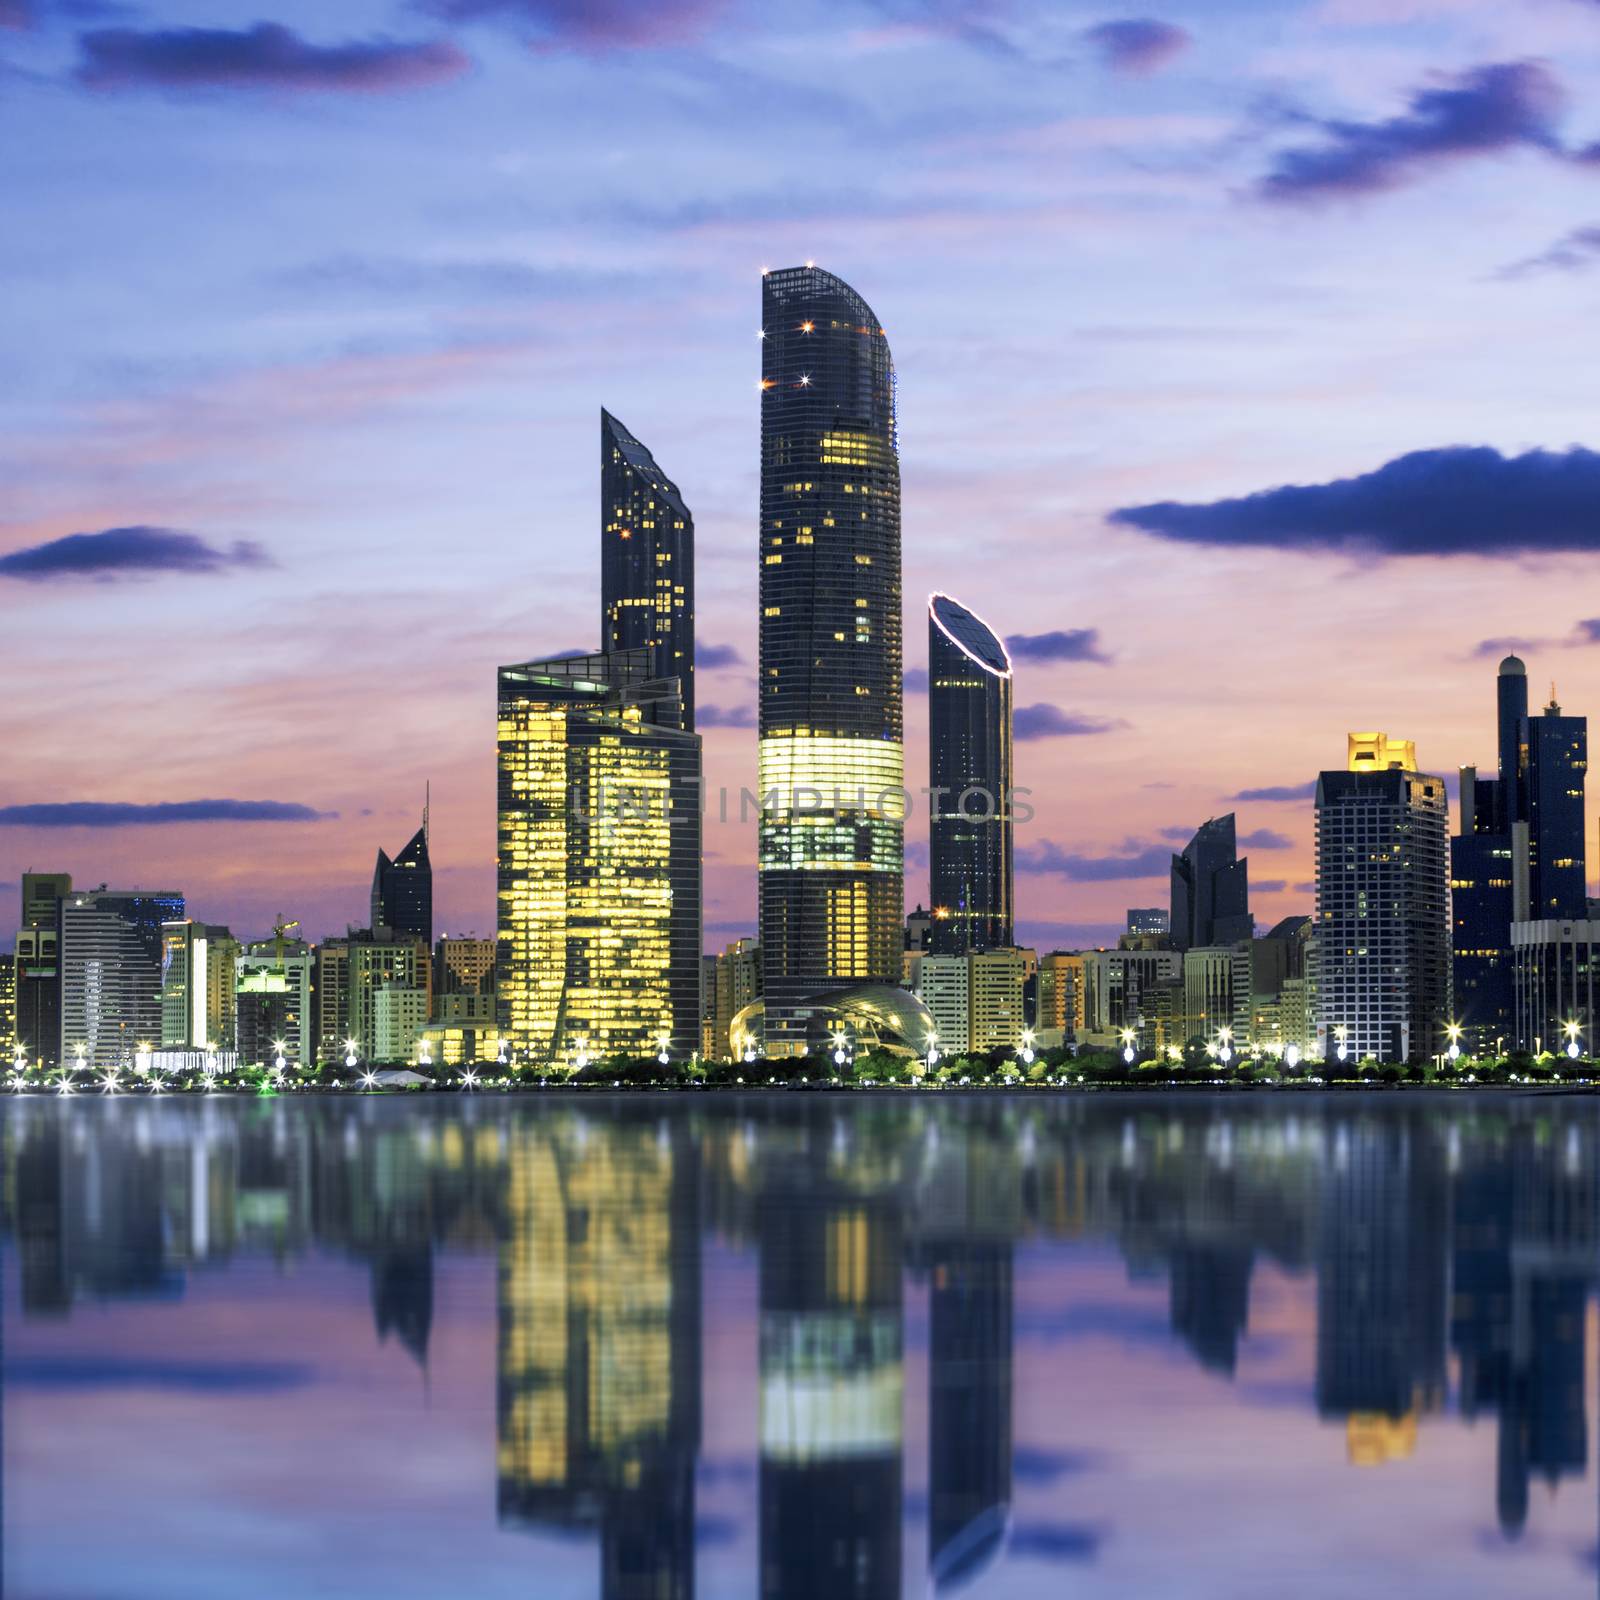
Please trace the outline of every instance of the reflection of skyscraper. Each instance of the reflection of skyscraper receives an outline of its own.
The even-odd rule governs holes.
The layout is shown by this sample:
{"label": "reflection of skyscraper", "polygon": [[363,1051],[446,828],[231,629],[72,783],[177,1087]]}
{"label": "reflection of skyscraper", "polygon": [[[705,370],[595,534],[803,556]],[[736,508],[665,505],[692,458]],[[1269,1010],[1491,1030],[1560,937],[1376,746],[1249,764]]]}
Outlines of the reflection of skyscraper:
{"label": "reflection of skyscraper", "polygon": [[694,1588],[694,1463],[700,1428],[698,1165],[687,1138],[658,1139],[654,1125],[569,1120],[515,1125],[507,1158],[499,1294],[499,1514],[502,1521],[599,1529],[604,1600],[692,1600]]}
{"label": "reflection of skyscraper", "polygon": [[1013,1261],[1010,1241],[989,1240],[936,1247],[932,1266],[929,1302],[929,1536],[930,1566],[936,1590],[953,1589],[976,1575],[998,1551],[1008,1525],[1012,1488],[1012,1421]]}
{"label": "reflection of skyscraper", "polygon": [[903,765],[900,492],[893,364],[884,330],[865,300],[836,276],[809,266],[765,273],[762,290],[763,331],[760,536],[760,932],[768,1046],[784,1049],[802,1037],[804,999],[858,981],[900,982],[903,863]]}
{"label": "reflection of skyscraper", "polygon": [[938,954],[957,954],[1006,947],[1012,943],[1013,887],[1012,827],[1008,808],[1012,789],[1012,668],[1002,642],[977,616],[949,596],[936,594],[929,601],[929,718],[930,788],[939,803],[930,813],[930,879],[933,914],[929,949]]}
{"label": "reflection of skyscraper", "polygon": [[590,1057],[655,1054],[663,1033],[685,1058],[699,1048],[701,967],[699,737],[684,728],[677,682],[653,677],[649,649],[505,666],[499,673],[498,999],[501,1027],[517,1051],[538,1061],[567,1058],[583,1047]]}
{"label": "reflection of skyscraper", "polygon": [[601,409],[602,608],[603,648],[609,652],[647,647],[651,654],[651,677],[679,679],[685,729],[694,730],[694,520],[676,485],[664,475],[651,454],[617,419]]}
{"label": "reflection of skyscraper", "polygon": [[902,1335],[901,1224],[896,1200],[833,1188],[809,1170],[770,1186],[760,1201],[760,1594],[764,1600],[898,1600],[901,1593]]}
{"label": "reflection of skyscraper", "polygon": [[375,1329],[381,1343],[393,1332],[402,1346],[425,1368],[433,1313],[433,1253],[431,1241],[423,1236],[407,1242],[384,1246],[375,1254],[371,1268],[371,1289]]}
{"label": "reflection of skyscraper", "polygon": [[1182,1238],[1174,1246],[1170,1262],[1170,1311],[1173,1330],[1181,1336],[1205,1369],[1232,1376],[1236,1368],[1238,1341],[1247,1327],[1253,1253],[1247,1242],[1224,1239],[1206,1240]]}

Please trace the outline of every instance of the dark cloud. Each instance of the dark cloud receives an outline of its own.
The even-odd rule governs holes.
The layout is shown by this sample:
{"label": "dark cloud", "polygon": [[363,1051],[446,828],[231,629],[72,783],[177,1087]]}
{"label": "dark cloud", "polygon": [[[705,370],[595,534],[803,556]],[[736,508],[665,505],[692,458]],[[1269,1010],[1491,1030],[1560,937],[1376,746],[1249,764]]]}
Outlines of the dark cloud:
{"label": "dark cloud", "polygon": [[66,578],[86,577],[106,579],[157,573],[210,574],[241,568],[259,568],[273,565],[260,545],[252,541],[236,541],[225,550],[193,534],[159,527],[128,526],[91,533],[77,533],[0,556],[0,576],[32,582],[46,582]]}
{"label": "dark cloud", "polygon": [[1089,1525],[1040,1520],[1019,1520],[1014,1524],[1007,1547],[1008,1554],[1014,1558],[1060,1563],[1091,1562],[1096,1559],[1105,1536],[1103,1531]]}
{"label": "dark cloud", "polygon": [[712,704],[698,704],[695,713],[697,725],[708,728],[724,727],[749,728],[755,726],[755,716],[753,707],[743,704],[725,707]]}
{"label": "dark cloud", "polygon": [[1228,797],[1232,802],[1284,802],[1306,800],[1314,797],[1317,781],[1313,779],[1300,784],[1267,786],[1240,791]]}
{"label": "dark cloud", "polygon": [[1481,640],[1474,647],[1470,655],[1476,658],[1501,658],[1508,654],[1532,650],[1548,645],[1550,641],[1542,641],[1529,638],[1504,636]]}
{"label": "dark cloud", "polygon": [[1266,850],[1274,850],[1292,848],[1294,841],[1286,835],[1268,828],[1260,828],[1238,836],[1237,843],[1239,847]]}
{"label": "dark cloud", "polygon": [[917,693],[925,692],[928,688],[929,682],[927,668],[913,667],[904,669],[903,676],[903,687],[906,692]]}
{"label": "dark cloud", "polygon": [[1012,1475],[1017,1482],[1034,1486],[1051,1486],[1065,1477],[1092,1471],[1103,1463],[1103,1458],[1087,1451],[1053,1449],[1045,1447],[1017,1445],[1012,1453]]}
{"label": "dark cloud", "polygon": [[1170,873],[1172,852],[1165,846],[1129,840],[1112,856],[1092,856],[1066,851],[1052,841],[1042,840],[1034,844],[1018,847],[1015,853],[1015,863],[1018,869],[1028,873],[1058,874],[1074,881],[1097,882],[1164,877]]}
{"label": "dark cloud", "polygon": [[1479,641],[1470,653],[1473,658],[1500,658],[1508,654],[1560,649],[1587,648],[1600,642],[1600,618],[1578,620],[1566,637],[1541,638],[1510,636],[1499,636]]}
{"label": "dark cloud", "polygon": [[744,659],[741,653],[732,645],[701,643],[697,642],[695,663],[697,670],[713,670],[740,664]]}
{"label": "dark cloud", "polygon": [[1034,635],[1014,634],[1005,639],[1006,648],[1013,658],[1043,662],[1070,661],[1110,664],[1112,658],[1101,648],[1097,628],[1052,631]]}
{"label": "dark cloud", "polygon": [[1124,729],[1128,724],[1120,719],[1107,719],[1079,713],[1066,712],[1047,702],[1015,709],[1013,719],[1013,733],[1017,740],[1028,741],[1057,737],[1097,735]]}
{"label": "dark cloud", "polygon": [[143,804],[108,802],[54,802],[0,806],[0,826],[47,828],[89,827],[102,828],[223,821],[236,823],[317,821],[336,816],[298,803],[267,800],[203,799],[190,801]]}
{"label": "dark cloud", "polygon": [[1488,557],[1600,549],[1600,454],[1577,445],[1564,451],[1533,450],[1511,458],[1490,447],[1453,446],[1405,454],[1368,473],[1319,485],[1283,485],[1246,496],[1203,503],[1168,502],[1117,509],[1108,520],[1176,541],[1218,546],[1264,546],[1303,551],[1376,556],[1470,555]]}
{"label": "dark cloud", "polygon": [[532,43],[541,48],[598,51],[662,47],[690,43],[702,36],[723,7],[722,0],[433,0],[429,9],[448,19],[460,21],[500,17],[532,29]]}
{"label": "dark cloud", "polygon": [[1186,30],[1174,24],[1148,18],[1111,20],[1092,27],[1085,32],[1084,39],[1097,49],[1104,64],[1118,72],[1143,75],[1159,70],[1184,51],[1192,42],[1192,37]]}
{"label": "dark cloud", "polygon": [[1314,881],[1293,883],[1292,887],[1295,893],[1300,894],[1314,894],[1316,890],[1316,885]]}
{"label": "dark cloud", "polygon": [[1439,164],[1522,148],[1560,152],[1555,123],[1563,107],[1564,95],[1551,73],[1536,61],[1490,64],[1414,92],[1402,114],[1374,122],[1312,119],[1321,137],[1317,143],[1282,150],[1255,192],[1268,201],[1311,201],[1391,190],[1421,177]]}
{"label": "dark cloud", "polygon": [[204,1394],[271,1393],[304,1386],[314,1380],[314,1369],[307,1363],[273,1362],[194,1362],[110,1355],[23,1356],[6,1362],[6,1386],[49,1391],[119,1389],[157,1390]]}
{"label": "dark cloud", "polygon": [[1544,251],[1516,262],[1502,269],[1497,276],[1505,280],[1513,280],[1548,271],[1576,272],[1587,269],[1600,261],[1600,225],[1590,225],[1571,230]]}
{"label": "dark cloud", "polygon": [[282,25],[261,22],[248,29],[188,28],[149,30],[110,27],[81,35],[78,80],[94,89],[244,87],[301,91],[380,92],[436,83],[457,77],[469,69],[469,58],[448,41],[398,41],[383,37],[326,46],[310,42]]}

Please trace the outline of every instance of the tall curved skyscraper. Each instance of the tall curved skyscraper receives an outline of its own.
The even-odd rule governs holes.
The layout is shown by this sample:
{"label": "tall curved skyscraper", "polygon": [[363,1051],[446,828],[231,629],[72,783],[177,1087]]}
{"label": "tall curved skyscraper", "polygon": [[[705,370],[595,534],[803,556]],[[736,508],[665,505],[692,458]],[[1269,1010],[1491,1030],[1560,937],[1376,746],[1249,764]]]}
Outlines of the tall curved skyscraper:
{"label": "tall curved skyscraper", "polygon": [[810,266],[765,272],[762,287],[759,723],[760,821],[760,927],[768,1049],[782,1052],[800,1047],[808,997],[863,979],[899,982],[903,904],[903,759],[900,500],[894,369],[885,331],[860,294],[828,272]]}
{"label": "tall curved skyscraper", "polygon": [[1013,937],[1013,853],[1008,801],[1012,787],[1012,666],[1002,642],[979,617],[948,595],[934,594],[929,599],[929,784],[937,800],[937,811],[930,809],[931,950],[942,955],[1009,947]]}

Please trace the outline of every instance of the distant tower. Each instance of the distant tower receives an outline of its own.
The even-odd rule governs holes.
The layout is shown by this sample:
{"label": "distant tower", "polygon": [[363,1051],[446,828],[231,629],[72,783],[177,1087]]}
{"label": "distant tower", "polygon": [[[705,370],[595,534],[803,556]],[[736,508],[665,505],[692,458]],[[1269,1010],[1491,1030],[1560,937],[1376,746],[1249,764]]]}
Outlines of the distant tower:
{"label": "distant tower", "polygon": [[760,923],[767,1048],[781,1052],[800,1048],[810,997],[866,980],[898,985],[901,977],[904,802],[900,485],[893,362],[883,327],[864,299],[842,280],[811,265],[768,272],[762,278],[759,703]]}
{"label": "distant tower", "polygon": [[601,409],[602,608],[602,649],[613,652],[647,647],[651,652],[652,676],[680,680],[685,730],[694,730],[694,532],[692,516],[676,485],[661,471],[649,450],[615,417]]}
{"label": "distant tower", "polygon": [[428,809],[425,804],[422,825],[393,860],[381,848],[378,853],[371,889],[370,922],[373,928],[386,927],[415,936],[432,949],[432,885],[429,846]]}
{"label": "distant tower", "polygon": [[958,954],[1010,946],[1013,938],[1013,856],[1009,798],[1012,788],[1012,666],[1001,640],[973,613],[948,595],[934,594],[929,600],[929,786],[939,798],[938,811],[930,814],[931,951],[938,954]]}
{"label": "distant tower", "polygon": [[1170,934],[1174,948],[1187,949],[1234,943],[1252,938],[1253,924],[1248,901],[1248,862],[1237,857],[1235,817],[1232,813],[1206,821],[1197,831],[1181,854],[1172,857]]}

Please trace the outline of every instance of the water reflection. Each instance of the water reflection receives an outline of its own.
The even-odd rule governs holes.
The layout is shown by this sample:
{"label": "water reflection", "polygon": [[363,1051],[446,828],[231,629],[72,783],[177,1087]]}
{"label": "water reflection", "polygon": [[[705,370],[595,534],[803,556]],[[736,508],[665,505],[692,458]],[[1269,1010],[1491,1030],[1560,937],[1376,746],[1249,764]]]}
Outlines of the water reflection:
{"label": "water reflection", "polygon": [[[229,1291],[231,1268],[332,1258],[366,1275],[373,1341],[405,1350],[426,1398],[444,1263],[493,1265],[493,1372],[478,1373],[495,1425],[481,1503],[503,1539],[476,1557],[523,1584],[549,1554],[549,1592],[641,1600],[756,1594],[778,1600],[957,1592],[1058,1593],[1062,1565],[1076,1567],[1079,1592],[1155,1592],[1118,1572],[1121,1555],[1165,1529],[1171,1592],[1187,1584],[1181,1516],[1121,1514],[1115,1527],[1074,1517],[1038,1462],[1053,1389],[1122,1382],[1101,1351],[1181,1362],[1237,1394],[1236,1416],[1262,1398],[1243,1384],[1265,1272],[1304,1320],[1305,1388],[1290,1395],[1309,1425],[1285,1448],[1308,1457],[1324,1450],[1320,1425],[1342,1429],[1345,1464],[1389,1471],[1384,1501],[1423,1505],[1419,1442],[1487,1419],[1495,1432],[1493,1506],[1502,1552],[1550,1512],[1529,1491],[1588,1473],[1590,1304],[1600,1258],[1600,1117],[1583,1101],[1541,1098],[1272,1101],[1099,1098],[902,1102],[779,1096],[742,1102],[636,1098],[430,1104],[358,1101],[12,1103],[6,1113],[7,1381],[30,1398],[29,1431],[7,1430],[6,1470],[33,1458],[55,1386],[124,1383],[140,1306],[180,1304],[204,1276],[218,1359],[284,1361],[282,1348],[258,1348]],[[702,1450],[710,1414],[735,1404],[735,1383],[708,1355],[720,1323],[746,1317],[755,1384],[745,1435],[751,1484],[740,1530],[696,1507],[712,1478]],[[1133,1390],[1118,1398],[1132,1483],[1164,1452],[1197,1447],[1182,1410],[1153,1413]],[[32,1330],[89,1305],[118,1313],[71,1375]],[[8,1521],[14,1594],[63,1592],[47,1537]],[[710,1247],[750,1279],[750,1304],[704,1297]],[[1107,1248],[1120,1257],[1132,1300],[1113,1303],[1086,1285]],[[1139,1354],[1151,1286],[1164,1286],[1165,1351]],[[1568,1592],[1594,1592],[1592,1500]],[[1466,1546],[1441,1592],[1501,1554]],[[238,1446],[219,1402],[214,1447],[222,1464]],[[160,1592],[127,1587],[108,1551],[102,1594]],[[1434,1593],[1421,1541],[1406,1586]],[[196,1592],[233,1592],[231,1574],[203,1574]],[[1480,1593],[1521,1587],[1499,1566]],[[329,1579],[328,1593],[366,1593],[359,1579]],[[1280,1572],[1279,1586],[1311,1593],[1301,1573]],[[716,1576],[696,1578],[706,1551],[720,1552]]]}

